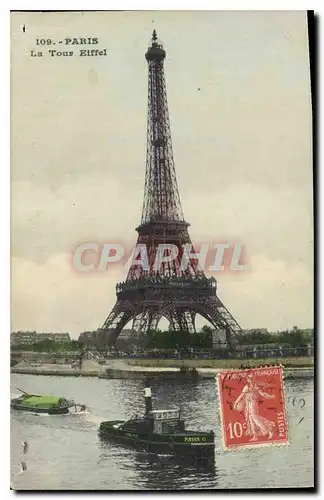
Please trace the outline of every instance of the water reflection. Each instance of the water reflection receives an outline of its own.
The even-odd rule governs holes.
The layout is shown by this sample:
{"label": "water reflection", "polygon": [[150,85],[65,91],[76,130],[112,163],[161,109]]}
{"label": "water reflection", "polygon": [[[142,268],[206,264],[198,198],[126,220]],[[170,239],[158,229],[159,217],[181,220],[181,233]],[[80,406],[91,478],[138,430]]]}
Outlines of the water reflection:
{"label": "water reflection", "polygon": [[[198,457],[182,456],[170,454],[162,454],[145,452],[134,449],[129,449],[129,456],[132,455],[132,470],[136,469],[136,475],[131,478],[130,484],[137,489],[164,490],[173,490],[185,488],[215,488],[217,485],[217,469],[215,466],[215,457]],[[125,447],[121,445],[111,444],[101,440],[100,445],[101,450],[99,463],[106,460],[108,455],[112,452]],[[129,462],[123,464],[123,468],[129,468]]]}

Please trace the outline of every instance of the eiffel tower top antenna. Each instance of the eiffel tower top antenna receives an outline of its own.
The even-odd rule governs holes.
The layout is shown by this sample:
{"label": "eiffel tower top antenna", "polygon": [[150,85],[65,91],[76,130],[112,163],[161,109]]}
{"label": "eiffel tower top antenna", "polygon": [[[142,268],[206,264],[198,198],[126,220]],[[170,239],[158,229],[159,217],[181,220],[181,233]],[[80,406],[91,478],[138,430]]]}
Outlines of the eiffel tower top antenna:
{"label": "eiffel tower top antenna", "polygon": [[175,171],[171,135],[164,69],[164,61],[166,53],[161,42],[158,38],[154,28],[149,48],[145,55],[148,65],[148,107],[147,130],[147,144],[146,167],[144,197],[141,224],[145,224],[155,221],[184,221]]}

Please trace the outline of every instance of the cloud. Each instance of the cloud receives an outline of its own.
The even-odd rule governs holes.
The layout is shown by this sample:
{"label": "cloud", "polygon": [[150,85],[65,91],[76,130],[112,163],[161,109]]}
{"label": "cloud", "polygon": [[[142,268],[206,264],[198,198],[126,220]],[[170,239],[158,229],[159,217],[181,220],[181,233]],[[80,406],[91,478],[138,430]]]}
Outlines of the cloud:
{"label": "cloud", "polygon": [[220,279],[218,284],[219,296],[225,305],[239,322],[243,328],[267,328],[272,331],[281,330],[292,327],[296,325],[302,328],[309,328],[313,326],[313,274],[303,262],[295,264],[288,264],[280,260],[273,260],[265,255],[259,254],[251,257],[251,272],[237,277],[233,275],[226,275]]}
{"label": "cloud", "polygon": [[251,254],[264,253],[274,260],[280,259],[288,263],[297,262],[304,262],[311,270],[313,249],[312,210],[312,195],[311,190],[307,191],[300,189],[285,187],[281,189],[273,189],[247,182],[234,185],[220,192],[216,190],[213,195],[203,196],[192,191],[184,197],[185,217],[191,224],[191,233],[194,240],[204,238],[212,240],[220,237],[230,241],[237,240],[246,245]]}
{"label": "cloud", "polygon": [[106,273],[99,273],[95,275],[87,274],[77,274],[72,268],[69,254],[60,254],[52,257],[44,264],[39,264],[16,257],[12,257],[12,329],[29,329],[44,332],[50,331],[63,332],[67,331],[76,334],[87,329],[96,329],[102,324],[114,302],[115,296],[115,286],[117,281],[123,279],[123,271],[115,266]]}

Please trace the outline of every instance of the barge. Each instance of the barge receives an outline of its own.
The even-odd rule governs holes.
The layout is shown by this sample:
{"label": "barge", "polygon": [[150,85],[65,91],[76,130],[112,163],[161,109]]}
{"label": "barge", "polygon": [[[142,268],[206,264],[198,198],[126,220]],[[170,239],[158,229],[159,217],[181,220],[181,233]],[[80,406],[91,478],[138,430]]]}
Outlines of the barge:
{"label": "barge", "polygon": [[69,400],[63,397],[40,395],[33,395],[19,389],[22,395],[11,400],[11,409],[21,411],[27,411],[35,413],[45,413],[51,415],[59,415],[73,413],[80,413],[85,411],[86,409],[85,405],[76,404],[73,400]]}

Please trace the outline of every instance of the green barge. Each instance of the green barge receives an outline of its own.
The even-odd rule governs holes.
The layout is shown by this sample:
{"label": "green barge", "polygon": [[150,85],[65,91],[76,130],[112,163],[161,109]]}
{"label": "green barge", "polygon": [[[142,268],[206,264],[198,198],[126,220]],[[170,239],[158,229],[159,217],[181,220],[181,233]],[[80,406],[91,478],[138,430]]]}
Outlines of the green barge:
{"label": "green barge", "polygon": [[10,405],[12,410],[24,411],[36,413],[43,413],[51,415],[62,415],[72,413],[79,413],[85,411],[85,405],[78,405],[73,401],[62,397],[47,395],[36,395],[27,393],[18,389],[22,394],[21,396],[12,399]]}

